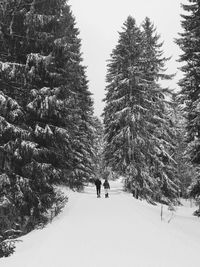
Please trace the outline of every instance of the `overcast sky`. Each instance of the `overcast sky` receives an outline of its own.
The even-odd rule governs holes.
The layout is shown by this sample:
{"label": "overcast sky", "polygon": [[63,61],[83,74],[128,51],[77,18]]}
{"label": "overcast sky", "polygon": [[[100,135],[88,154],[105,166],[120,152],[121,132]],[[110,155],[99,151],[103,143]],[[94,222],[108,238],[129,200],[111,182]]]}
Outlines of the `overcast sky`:
{"label": "overcast sky", "polygon": [[[137,25],[140,25],[143,20],[147,16],[153,21],[158,33],[161,34],[161,40],[164,41],[163,49],[166,56],[173,56],[167,66],[169,73],[176,73],[179,65],[176,61],[181,52],[177,45],[174,43],[174,39],[178,37],[177,33],[181,31],[180,21],[181,19],[180,14],[183,13],[180,5],[187,2],[187,0],[169,0],[165,1],[161,0],[100,0],[69,0],[73,13],[76,19],[77,25],[80,31],[80,36],[82,40],[82,48],[84,63],[87,67],[87,75],[89,82],[89,86],[90,90],[93,94],[95,111],[95,115],[100,116],[103,110],[104,104],[102,100],[104,96],[106,68],[106,60],[110,59],[110,54],[117,43],[118,39],[118,33],[121,29],[123,24],[129,15],[133,16],[136,20]],[[168,83],[167,85],[173,88],[177,88],[176,84],[181,75],[179,71],[176,78]]]}

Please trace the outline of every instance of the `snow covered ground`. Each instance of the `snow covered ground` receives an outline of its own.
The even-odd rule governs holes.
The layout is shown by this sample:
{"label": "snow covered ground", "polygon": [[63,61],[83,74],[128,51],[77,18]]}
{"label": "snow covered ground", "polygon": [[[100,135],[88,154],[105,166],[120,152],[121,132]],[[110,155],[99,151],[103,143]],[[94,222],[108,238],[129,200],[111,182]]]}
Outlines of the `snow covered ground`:
{"label": "snow covered ground", "polygon": [[187,267],[199,266],[200,238],[200,219],[191,215],[195,208],[190,206],[190,203],[185,202],[183,207],[179,207],[169,224],[168,221],[171,217],[171,213],[165,206],[163,212],[163,222],[160,217],[161,205],[155,206],[150,205],[144,201],[137,200],[122,191],[122,184],[119,182],[111,182],[111,190],[109,199],[101,198],[97,200],[94,186],[87,187],[84,193],[68,192],[69,201],[63,212],[50,224],[44,229],[34,231],[20,239],[24,242],[18,242],[15,254],[8,258],[0,258],[0,267]]}

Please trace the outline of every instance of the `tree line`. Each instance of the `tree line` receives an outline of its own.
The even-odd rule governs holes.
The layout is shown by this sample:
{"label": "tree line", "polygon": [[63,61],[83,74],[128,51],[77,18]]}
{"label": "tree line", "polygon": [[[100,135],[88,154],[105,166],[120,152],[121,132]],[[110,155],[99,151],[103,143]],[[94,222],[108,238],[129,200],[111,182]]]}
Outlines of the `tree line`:
{"label": "tree line", "polygon": [[117,176],[123,176],[125,190],[131,192],[135,197],[145,199],[152,203],[160,202],[168,204],[178,203],[179,196],[198,196],[200,191],[198,169],[200,156],[199,135],[199,55],[199,15],[200,5],[198,1],[188,0],[188,5],[183,5],[183,9],[191,15],[182,15],[182,26],[184,31],[176,41],[184,53],[180,57],[180,61],[184,62],[182,69],[184,75],[179,84],[181,89],[178,93],[162,86],[162,80],[173,79],[174,75],[166,73],[165,64],[170,58],[165,57],[162,48],[163,44],[151,20],[147,17],[139,27],[134,18],[130,15],[123,25],[118,42],[111,54],[107,68],[105,106],[103,113],[103,123],[94,116],[92,95],[90,91],[81,53],[81,41],[75,19],[66,0],[1,0],[0,5],[0,256],[7,256],[15,250],[11,240],[46,223],[62,209],[67,199],[58,189],[61,184],[77,190],[83,190],[85,184],[99,176],[106,177],[110,171]]}

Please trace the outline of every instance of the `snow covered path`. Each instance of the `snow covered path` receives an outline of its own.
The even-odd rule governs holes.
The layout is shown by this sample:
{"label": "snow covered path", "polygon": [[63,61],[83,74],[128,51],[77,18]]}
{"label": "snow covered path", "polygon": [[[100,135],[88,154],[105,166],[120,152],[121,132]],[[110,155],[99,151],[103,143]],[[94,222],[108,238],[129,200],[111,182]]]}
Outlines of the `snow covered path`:
{"label": "snow covered path", "polygon": [[170,223],[167,222],[170,217],[170,213],[165,207],[164,212],[164,221],[161,222],[160,215],[160,206],[152,206],[143,201],[136,200],[129,194],[124,193],[121,189],[122,185],[118,182],[111,182],[111,195],[109,199],[102,198],[97,200],[94,187],[90,187],[86,188],[85,193],[79,193],[69,192],[69,202],[63,212],[50,224],[44,229],[34,231],[22,238],[23,242],[18,242],[15,254],[8,258],[0,259],[0,266],[3,267],[180,267],[199,266],[200,236],[200,220],[192,216],[193,208],[185,206],[178,209],[175,216]]}

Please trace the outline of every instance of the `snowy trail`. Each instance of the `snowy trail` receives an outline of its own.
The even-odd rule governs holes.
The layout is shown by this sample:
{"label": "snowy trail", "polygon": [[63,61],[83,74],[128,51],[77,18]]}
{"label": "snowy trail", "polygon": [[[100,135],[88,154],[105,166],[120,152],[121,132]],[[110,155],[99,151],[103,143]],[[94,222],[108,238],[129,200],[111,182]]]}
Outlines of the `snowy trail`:
{"label": "snowy trail", "polygon": [[129,194],[124,193],[121,189],[122,185],[118,182],[111,182],[111,195],[109,199],[102,198],[97,200],[94,187],[87,187],[84,193],[80,193],[68,192],[69,196],[69,201],[63,213],[44,229],[35,231],[22,238],[23,242],[19,243],[15,254],[8,258],[0,259],[0,266],[5,267],[119,267],[189,267],[198,266],[199,261],[200,241],[200,220],[192,216],[193,209],[185,206],[178,209],[175,217],[169,224],[167,221],[170,215],[166,208],[164,214],[165,221],[161,222],[160,217],[160,206],[152,206],[146,203],[135,199]]}

